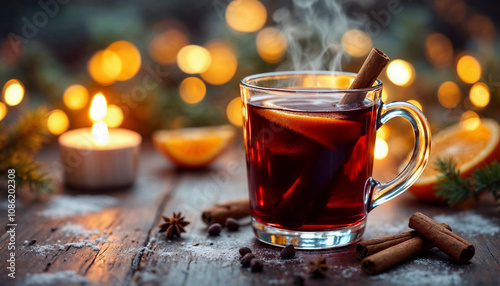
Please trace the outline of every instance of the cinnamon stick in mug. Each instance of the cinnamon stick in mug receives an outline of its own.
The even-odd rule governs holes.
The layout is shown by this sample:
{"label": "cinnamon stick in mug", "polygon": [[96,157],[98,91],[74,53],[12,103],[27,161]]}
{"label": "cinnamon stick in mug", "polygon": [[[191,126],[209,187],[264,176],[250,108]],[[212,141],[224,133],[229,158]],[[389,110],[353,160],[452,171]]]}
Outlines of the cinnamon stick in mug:
{"label": "cinnamon stick in mug", "polygon": [[475,255],[475,248],[471,243],[440,225],[430,218],[419,212],[416,212],[410,218],[409,223],[409,227],[416,230],[420,235],[436,245],[441,250],[457,262],[460,263],[464,263],[470,260]]}
{"label": "cinnamon stick in mug", "polygon": [[[387,64],[390,59],[385,53],[380,50],[373,47],[363,64],[357,75],[351,84],[349,89],[357,89],[371,87]],[[347,104],[362,103],[366,95],[367,94],[362,93],[354,94],[346,93],[341,100],[339,104]]]}

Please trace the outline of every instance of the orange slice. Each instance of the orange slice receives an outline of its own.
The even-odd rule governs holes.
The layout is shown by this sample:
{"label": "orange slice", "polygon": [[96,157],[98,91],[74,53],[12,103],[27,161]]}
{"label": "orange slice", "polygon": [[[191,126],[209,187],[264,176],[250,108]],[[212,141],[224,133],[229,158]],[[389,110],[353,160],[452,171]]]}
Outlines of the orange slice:
{"label": "orange slice", "polygon": [[495,120],[489,119],[482,119],[480,124],[476,128],[472,129],[468,128],[462,124],[456,124],[445,129],[436,134],[433,138],[431,151],[428,165],[420,177],[409,190],[418,198],[424,201],[431,202],[442,202],[442,199],[436,198],[435,194],[436,190],[432,188],[436,182],[439,172],[435,170],[435,164],[438,158],[444,158],[451,157],[459,169],[461,175],[468,175],[477,167],[491,162],[496,159],[500,159],[500,126]]}
{"label": "orange slice", "polygon": [[315,113],[295,112],[272,109],[258,109],[257,113],[268,120],[275,122],[291,130],[301,134],[323,145],[336,150],[336,143],[348,141],[355,141],[361,136],[363,125],[358,122],[333,118],[330,113]]}
{"label": "orange slice", "polygon": [[177,165],[186,168],[199,168],[206,167],[223,153],[229,147],[233,140],[235,135],[235,131],[233,127],[229,125],[222,125],[224,126],[208,127],[189,128],[174,130],[164,130],[156,131],[153,135],[153,141],[157,149],[165,155]]}

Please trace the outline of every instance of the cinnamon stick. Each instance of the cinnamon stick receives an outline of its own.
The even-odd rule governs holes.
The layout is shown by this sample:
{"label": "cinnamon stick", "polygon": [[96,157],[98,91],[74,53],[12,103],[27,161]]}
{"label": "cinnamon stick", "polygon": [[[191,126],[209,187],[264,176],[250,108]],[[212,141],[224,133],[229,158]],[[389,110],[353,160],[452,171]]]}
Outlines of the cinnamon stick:
{"label": "cinnamon stick", "polygon": [[[379,75],[385,67],[389,61],[389,57],[385,53],[380,50],[376,48],[372,48],[369,54],[365,60],[362,66],[354,80],[350,85],[349,89],[357,89],[371,87],[376,80]],[[350,104],[361,103],[364,99],[366,95],[365,93],[346,93],[341,100],[339,104]]]}
{"label": "cinnamon stick", "polygon": [[409,231],[388,237],[375,239],[364,241],[359,242],[356,246],[357,259],[362,259],[375,253],[377,253],[392,246],[396,245],[411,239],[417,235],[416,231]]}
{"label": "cinnamon stick", "polygon": [[475,249],[473,245],[461,237],[453,233],[447,229],[441,226],[436,222],[430,218],[419,212],[416,212],[410,218],[409,223],[409,227],[416,230],[420,235],[437,246],[441,250],[457,262],[460,263],[464,263],[470,260],[475,255]]}
{"label": "cinnamon stick", "polygon": [[[368,274],[377,274],[402,262],[422,252],[432,248],[436,245],[420,236],[414,231],[407,232],[385,238],[370,241],[385,241],[386,246],[396,241],[403,241],[394,244],[371,255],[365,258],[361,262],[361,266],[363,271]],[[440,224],[443,228],[451,230],[449,226],[443,223]],[[373,243],[372,246],[382,246],[384,242],[380,243]]]}
{"label": "cinnamon stick", "polygon": [[239,199],[241,200],[234,201],[218,204],[211,208],[203,211],[202,216],[202,220],[208,225],[215,223],[224,223],[227,218],[239,219],[250,215],[250,204],[248,199]]}
{"label": "cinnamon stick", "polygon": [[[413,238],[419,234],[415,231],[408,231],[402,233],[382,238],[368,240],[357,243],[356,248],[357,258],[362,259],[373,254],[381,251],[397,244],[404,242]],[[439,224],[450,230],[452,229],[449,226],[443,223]]]}

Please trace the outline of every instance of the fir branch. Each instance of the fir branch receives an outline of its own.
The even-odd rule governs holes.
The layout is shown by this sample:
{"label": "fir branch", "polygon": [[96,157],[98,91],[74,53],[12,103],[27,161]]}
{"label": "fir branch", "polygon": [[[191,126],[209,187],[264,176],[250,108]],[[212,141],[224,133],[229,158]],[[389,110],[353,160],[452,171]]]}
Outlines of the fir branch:
{"label": "fir branch", "polygon": [[491,193],[497,202],[500,198],[500,163],[495,161],[481,168],[476,168],[470,177],[462,177],[456,163],[450,158],[438,159],[435,165],[437,170],[440,174],[438,177],[438,181],[433,188],[437,190],[436,197],[445,199],[450,206],[464,201],[472,197],[477,201],[481,194],[487,192]]}
{"label": "fir branch", "polygon": [[5,173],[10,169],[14,169],[16,173],[15,179],[17,188],[27,186],[33,193],[38,194],[52,191],[52,184],[51,179],[48,173],[44,172],[42,166],[33,159],[34,154],[40,149],[42,145],[47,139],[48,131],[46,124],[47,108],[41,107],[37,109],[29,111],[20,117],[17,122],[10,126],[5,126],[0,121],[0,173]]}
{"label": "fir branch", "polygon": [[13,154],[17,154],[22,153],[34,155],[41,147],[46,140],[46,136],[48,135],[48,129],[46,125],[46,119],[48,111],[45,107],[38,107],[40,108],[25,113],[18,121],[8,128],[0,127],[3,135],[0,139],[0,159],[4,160]]}
{"label": "fir branch", "polygon": [[19,155],[12,159],[10,163],[6,168],[6,170],[10,169],[14,169],[16,172],[15,182],[16,180],[16,186],[26,186],[36,195],[43,193],[49,193],[53,191],[52,182],[51,178],[47,173],[43,171],[43,167],[29,156]]}

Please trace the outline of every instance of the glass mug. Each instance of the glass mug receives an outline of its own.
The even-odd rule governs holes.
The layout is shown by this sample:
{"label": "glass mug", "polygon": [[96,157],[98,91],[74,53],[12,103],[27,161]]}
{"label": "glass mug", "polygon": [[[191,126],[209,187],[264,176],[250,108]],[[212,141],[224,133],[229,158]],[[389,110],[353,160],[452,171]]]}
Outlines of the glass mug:
{"label": "glass mug", "polygon": [[[402,193],[416,181],[427,164],[430,150],[430,130],[425,117],[418,108],[407,102],[382,103],[381,97],[383,84],[379,79],[372,87],[352,90],[347,89],[356,75],[352,73],[315,71],[311,72],[278,72],[252,75],[243,79],[240,84],[243,105],[244,135],[253,230],[259,241],[280,246],[291,244],[300,249],[319,249],[343,246],[359,241],[364,231],[367,214],[374,208]],[[412,156],[408,164],[398,176],[389,182],[381,183],[372,178],[376,130],[390,119],[400,116],[409,121],[413,128],[415,136],[415,144]],[[342,96],[366,96],[362,102],[346,105],[339,104]]]}

